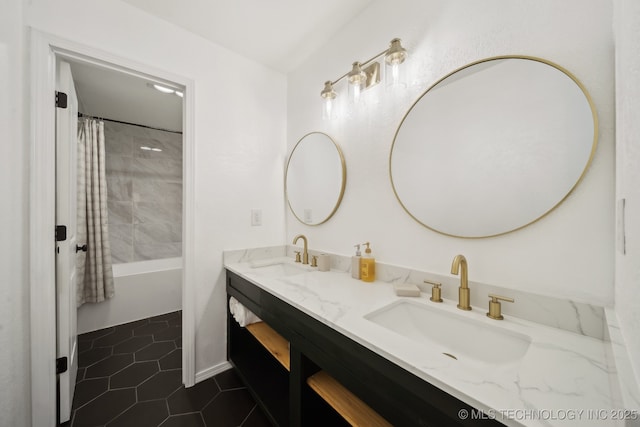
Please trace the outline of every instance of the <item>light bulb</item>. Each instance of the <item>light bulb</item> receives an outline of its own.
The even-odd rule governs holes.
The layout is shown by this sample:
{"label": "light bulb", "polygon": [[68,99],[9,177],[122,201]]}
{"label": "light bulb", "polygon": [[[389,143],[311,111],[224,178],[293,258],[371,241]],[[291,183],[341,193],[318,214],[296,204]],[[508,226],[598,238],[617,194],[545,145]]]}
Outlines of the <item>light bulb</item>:
{"label": "light bulb", "polygon": [[362,86],[358,84],[350,84],[349,87],[349,95],[351,99],[351,101],[355,104],[359,103],[361,96],[361,92]]}
{"label": "light bulb", "polygon": [[331,120],[333,117],[333,103],[334,103],[332,98],[325,98],[323,108],[323,119],[326,120]]}
{"label": "light bulb", "polygon": [[385,68],[385,78],[386,86],[389,88],[393,87],[400,88],[406,87],[406,65],[402,65],[399,63],[386,63]]}
{"label": "light bulb", "polygon": [[398,84],[399,82],[399,67],[397,63],[393,63],[391,66],[392,76],[392,80],[393,84]]}

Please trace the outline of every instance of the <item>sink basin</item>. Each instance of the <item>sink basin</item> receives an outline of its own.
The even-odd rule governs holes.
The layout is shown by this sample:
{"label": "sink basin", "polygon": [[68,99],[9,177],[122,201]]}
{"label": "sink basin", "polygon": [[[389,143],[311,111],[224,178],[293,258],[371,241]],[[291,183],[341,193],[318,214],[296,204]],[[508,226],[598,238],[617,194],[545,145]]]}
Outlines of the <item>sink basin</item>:
{"label": "sink basin", "polygon": [[301,274],[308,272],[309,270],[304,267],[293,264],[283,262],[281,263],[276,263],[265,265],[260,265],[252,267],[253,272],[268,277],[283,277]]}
{"label": "sink basin", "polygon": [[400,300],[366,315],[365,318],[385,328],[455,359],[470,363],[479,362],[500,365],[518,362],[526,353],[532,339],[526,335],[490,325],[475,319],[450,313],[414,301]]}

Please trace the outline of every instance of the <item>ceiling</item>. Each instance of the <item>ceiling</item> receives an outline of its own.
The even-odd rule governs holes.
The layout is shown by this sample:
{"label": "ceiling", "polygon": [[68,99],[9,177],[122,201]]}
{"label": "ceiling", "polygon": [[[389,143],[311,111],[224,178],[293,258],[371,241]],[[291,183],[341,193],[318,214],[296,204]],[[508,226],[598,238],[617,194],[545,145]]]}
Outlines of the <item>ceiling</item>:
{"label": "ceiling", "polygon": [[[273,69],[285,73],[294,69],[333,35],[369,5],[374,0],[235,0],[231,1],[209,0],[122,0],[127,3],[148,13],[201,36],[217,44]],[[147,80],[124,73],[81,62],[72,62],[71,67],[82,113],[89,115],[164,129],[182,131],[182,98],[172,94],[164,94],[150,87]]]}
{"label": "ceiling", "polygon": [[282,72],[288,72],[294,69],[309,55],[329,40],[329,38],[366,8],[372,0],[203,0],[122,0],[146,12],[201,36],[213,42],[251,59]]}
{"label": "ceiling", "polygon": [[79,111],[87,115],[121,121],[174,131],[182,131],[182,98],[174,94],[165,94],[149,86],[149,81],[145,79],[91,64],[76,62],[71,62],[71,68],[79,103]]}

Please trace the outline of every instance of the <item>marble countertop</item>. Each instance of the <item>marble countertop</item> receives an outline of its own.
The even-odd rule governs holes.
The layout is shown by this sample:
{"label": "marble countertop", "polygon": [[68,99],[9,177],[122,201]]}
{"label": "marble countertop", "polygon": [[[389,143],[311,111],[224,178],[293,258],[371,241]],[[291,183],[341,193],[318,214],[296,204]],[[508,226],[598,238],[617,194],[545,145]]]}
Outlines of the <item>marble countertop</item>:
{"label": "marble countertop", "polygon": [[[509,426],[623,426],[625,416],[638,417],[637,412],[619,409],[616,404],[620,401],[615,366],[609,355],[611,346],[609,342],[505,315],[505,320],[497,321],[485,317],[486,307],[477,307],[471,311],[461,311],[456,308],[457,301],[447,300],[440,304],[431,303],[426,293],[414,299],[396,296],[392,284],[380,281],[367,283],[351,278],[349,273],[342,271],[321,272],[308,267],[308,273],[281,277],[272,277],[261,274],[254,261],[241,262],[226,262],[225,267],[312,317],[377,353],[410,372],[483,412],[471,413],[461,412],[460,416],[469,418],[482,416],[495,419]],[[383,327],[365,318],[370,313],[401,299],[407,299],[475,323],[527,335],[531,338],[530,346],[519,363],[491,365],[480,362],[465,366],[415,341]],[[259,261],[261,267],[270,263],[294,263],[288,256]],[[434,325],[445,329],[447,325]]]}

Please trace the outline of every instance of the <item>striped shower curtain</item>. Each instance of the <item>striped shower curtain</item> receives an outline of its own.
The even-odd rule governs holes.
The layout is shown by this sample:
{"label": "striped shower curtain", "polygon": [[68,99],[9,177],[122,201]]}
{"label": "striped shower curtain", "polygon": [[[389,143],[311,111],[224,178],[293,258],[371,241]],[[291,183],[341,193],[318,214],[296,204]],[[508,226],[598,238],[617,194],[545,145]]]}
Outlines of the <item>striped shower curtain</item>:
{"label": "striped shower curtain", "polygon": [[87,242],[87,252],[78,252],[77,265],[78,284],[77,289],[77,305],[79,306],[87,302],[97,303],[114,296],[114,285],[110,245],[108,235],[106,170],[105,153],[104,122],[94,119],[86,118],[79,121],[78,134],[78,210],[77,220],[78,228],[77,234],[79,242]]}

